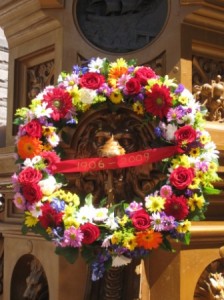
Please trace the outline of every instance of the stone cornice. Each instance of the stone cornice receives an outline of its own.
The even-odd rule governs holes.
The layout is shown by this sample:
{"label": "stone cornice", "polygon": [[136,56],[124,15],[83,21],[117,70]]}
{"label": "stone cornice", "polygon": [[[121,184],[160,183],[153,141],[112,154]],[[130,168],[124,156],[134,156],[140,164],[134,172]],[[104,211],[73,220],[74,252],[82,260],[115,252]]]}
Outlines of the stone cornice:
{"label": "stone cornice", "polygon": [[180,2],[184,5],[197,4],[202,6],[197,10],[196,10],[191,14],[190,14],[184,19],[184,23],[191,25],[195,27],[203,28],[203,30],[205,30],[224,33],[224,24],[223,20],[224,10],[224,3],[222,0],[220,1],[211,0],[203,1],[188,1],[183,0]]}
{"label": "stone cornice", "polygon": [[16,1],[8,0],[4,0],[0,2],[0,25],[4,30],[9,46],[9,47],[14,47],[29,40],[31,40],[48,32],[60,27],[60,23],[55,19],[52,18],[47,15],[47,8],[50,9],[55,8],[59,9],[64,7],[64,0],[22,0]]}

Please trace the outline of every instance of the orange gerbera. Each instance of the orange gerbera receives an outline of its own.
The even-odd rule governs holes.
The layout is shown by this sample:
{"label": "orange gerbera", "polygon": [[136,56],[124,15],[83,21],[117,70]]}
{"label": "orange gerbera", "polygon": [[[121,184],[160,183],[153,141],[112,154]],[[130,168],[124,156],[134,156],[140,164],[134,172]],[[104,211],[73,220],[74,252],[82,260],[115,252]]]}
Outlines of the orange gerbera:
{"label": "orange gerbera", "polygon": [[123,74],[127,74],[128,68],[126,67],[116,66],[118,67],[114,67],[110,69],[108,76],[108,81],[109,85],[115,88],[116,86],[117,81]]}
{"label": "orange gerbera", "polygon": [[148,230],[146,231],[137,232],[136,235],[136,240],[139,247],[144,247],[142,248],[148,249],[150,250],[154,248],[154,249],[158,248],[162,241],[162,234],[158,232],[154,232],[153,230]]}
{"label": "orange gerbera", "polygon": [[18,151],[19,156],[23,159],[29,158],[33,158],[34,156],[39,155],[42,149],[41,148],[41,142],[39,139],[29,136],[22,136],[19,140],[17,145]]}

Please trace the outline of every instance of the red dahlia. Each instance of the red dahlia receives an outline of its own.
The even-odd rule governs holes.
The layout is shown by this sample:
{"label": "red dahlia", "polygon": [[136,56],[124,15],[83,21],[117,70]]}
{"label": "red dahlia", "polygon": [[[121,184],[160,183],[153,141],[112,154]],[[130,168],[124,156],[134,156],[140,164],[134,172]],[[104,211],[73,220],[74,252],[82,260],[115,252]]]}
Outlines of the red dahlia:
{"label": "red dahlia", "polygon": [[63,214],[62,212],[58,212],[54,209],[51,206],[49,202],[45,202],[43,206],[41,206],[42,215],[40,217],[39,215],[39,220],[43,228],[53,227],[60,226],[61,222],[62,222],[62,218]]}
{"label": "red dahlia", "polygon": [[69,93],[63,89],[61,88],[55,88],[51,90],[47,93],[47,94],[43,96],[43,102],[46,102],[47,104],[47,108],[51,108],[53,111],[51,114],[52,119],[56,121],[60,120],[60,119],[65,117],[67,113],[71,110],[72,106],[72,99]]}
{"label": "red dahlia", "polygon": [[172,195],[173,196],[166,200],[165,207],[165,212],[168,216],[172,216],[177,220],[183,220],[187,216],[189,212],[187,204],[187,200],[184,196],[180,196]]}
{"label": "red dahlia", "polygon": [[167,115],[168,111],[172,104],[172,97],[171,97],[169,88],[163,85],[161,86],[157,84],[155,84],[151,89],[151,91],[147,93],[147,96],[144,101],[145,108],[147,112],[153,114],[151,115],[157,116],[161,119],[165,116]]}

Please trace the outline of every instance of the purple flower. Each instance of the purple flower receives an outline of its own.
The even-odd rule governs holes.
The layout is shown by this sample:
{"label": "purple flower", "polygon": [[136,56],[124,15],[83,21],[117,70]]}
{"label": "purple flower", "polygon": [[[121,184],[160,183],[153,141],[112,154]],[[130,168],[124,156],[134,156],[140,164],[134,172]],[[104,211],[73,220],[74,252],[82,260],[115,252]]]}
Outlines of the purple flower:
{"label": "purple flower", "polygon": [[57,211],[58,212],[63,211],[65,207],[65,205],[64,201],[62,201],[56,198],[53,198],[52,202],[51,203],[51,207]]}
{"label": "purple flower", "polygon": [[170,231],[176,228],[178,224],[177,223],[175,220],[176,219],[172,216],[168,216],[163,212],[162,214],[161,212],[161,216],[162,222],[164,227],[163,228],[164,231]]}
{"label": "purple flower", "polygon": [[156,213],[152,213],[151,218],[151,224],[154,230],[156,231],[160,231],[164,230],[163,218],[162,220],[161,216],[159,212]]}
{"label": "purple flower", "polygon": [[136,201],[132,201],[134,202],[131,202],[129,206],[126,208],[125,212],[130,216],[135,212],[141,210],[142,208],[142,203],[137,203]]}
{"label": "purple flower", "polygon": [[175,91],[174,92],[175,94],[179,94],[182,93],[185,88],[183,84],[179,84]]}
{"label": "purple flower", "polygon": [[161,137],[162,133],[162,131],[159,127],[155,127],[154,132],[157,137]]}

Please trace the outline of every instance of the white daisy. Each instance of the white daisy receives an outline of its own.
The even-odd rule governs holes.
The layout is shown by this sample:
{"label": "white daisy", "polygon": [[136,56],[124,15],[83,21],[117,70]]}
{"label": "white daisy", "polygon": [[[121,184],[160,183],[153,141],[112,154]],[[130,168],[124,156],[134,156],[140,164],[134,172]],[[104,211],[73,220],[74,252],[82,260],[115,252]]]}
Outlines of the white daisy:
{"label": "white daisy", "polygon": [[103,64],[105,60],[105,59],[106,58],[102,59],[98,57],[99,58],[92,59],[88,65],[89,71],[89,72],[93,72],[100,73],[100,71],[103,66]]}

